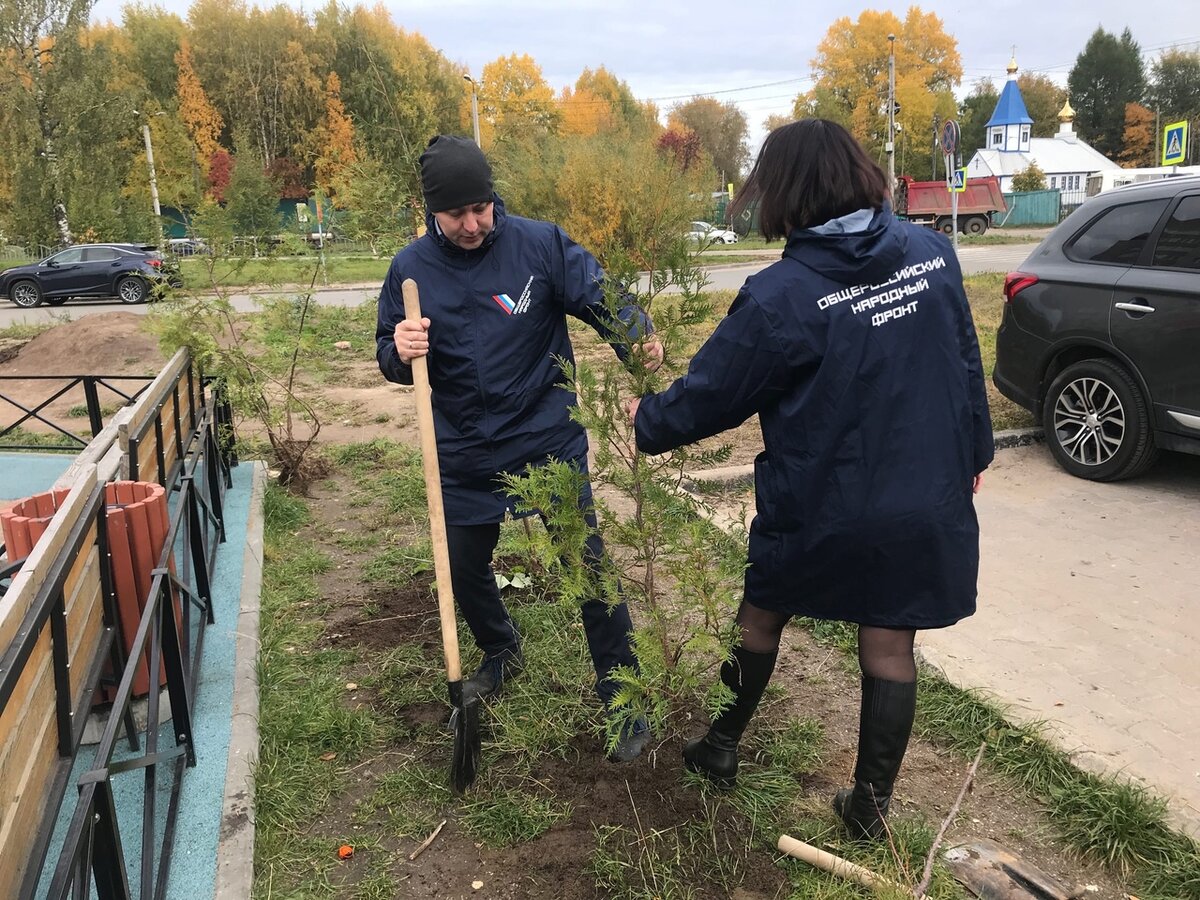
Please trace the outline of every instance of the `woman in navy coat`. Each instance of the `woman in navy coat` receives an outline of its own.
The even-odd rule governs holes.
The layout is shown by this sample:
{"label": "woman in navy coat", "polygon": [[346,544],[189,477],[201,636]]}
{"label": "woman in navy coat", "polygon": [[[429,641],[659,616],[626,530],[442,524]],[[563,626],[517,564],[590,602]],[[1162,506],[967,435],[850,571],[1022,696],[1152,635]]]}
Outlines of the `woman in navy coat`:
{"label": "woman in navy coat", "polygon": [[862,689],[859,743],[854,788],[840,792],[833,805],[856,836],[879,837],[911,730],[916,702],[915,631],[951,625],[975,611],[979,529],[972,500],[994,450],[978,345],[957,259],[942,234],[895,219],[884,174],[841,125],[812,118],[780,127],[769,135],[734,209],[758,198],[763,236],[788,238],[781,260],[747,281],[724,319],[694,358],[686,375],[661,393],[629,402],[639,448],[654,454],[730,429],[758,413],[766,449],[755,461],[756,516],[751,527],[744,597],[738,612],[742,640],[720,673],[737,700],[683,750],[686,764],[723,787],[734,786],[738,744],[774,669],[781,631],[793,614],[858,623]]}

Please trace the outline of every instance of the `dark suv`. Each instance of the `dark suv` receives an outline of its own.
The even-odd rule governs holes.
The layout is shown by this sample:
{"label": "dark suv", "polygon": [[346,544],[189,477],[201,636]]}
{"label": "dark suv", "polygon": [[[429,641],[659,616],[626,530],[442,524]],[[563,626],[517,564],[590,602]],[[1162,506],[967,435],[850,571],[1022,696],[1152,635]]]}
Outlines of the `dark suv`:
{"label": "dark suv", "polygon": [[1040,417],[1052,454],[1070,474],[1103,482],[1132,477],[1151,465],[1159,448],[1200,454],[1200,177],[1177,177],[1119,188],[1089,199],[1048,235],[1018,270],[1007,275],[1004,290],[1007,301],[998,335],[994,380],[1001,393]]}
{"label": "dark suv", "polygon": [[163,259],[154,245],[112,243],[79,245],[60,251],[34,264],[14,267],[0,272],[0,298],[7,298],[20,307],[31,308],[44,304],[59,306],[69,298],[114,297],[128,304],[142,303],[153,297],[153,287],[160,284],[182,285],[176,268]]}

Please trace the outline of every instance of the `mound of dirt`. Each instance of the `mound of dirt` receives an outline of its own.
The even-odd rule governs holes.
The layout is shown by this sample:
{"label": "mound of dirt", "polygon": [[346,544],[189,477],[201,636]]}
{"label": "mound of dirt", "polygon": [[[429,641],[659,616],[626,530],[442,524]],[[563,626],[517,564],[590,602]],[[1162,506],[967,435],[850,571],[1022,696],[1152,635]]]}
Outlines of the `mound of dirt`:
{"label": "mound of dirt", "polygon": [[116,311],[88,315],[77,320],[57,326],[39,335],[23,346],[17,356],[0,367],[0,373],[7,376],[157,374],[166,362],[155,337],[144,330],[145,316],[129,312]]}
{"label": "mound of dirt", "polygon": [[[105,312],[86,316],[78,320],[59,325],[37,336],[20,347],[15,357],[0,363],[0,428],[16,424],[33,433],[52,433],[57,428],[86,436],[90,435],[83,388],[78,384],[59,395],[72,381],[68,376],[107,376],[112,380],[100,379],[97,385],[97,396],[105,416],[126,403],[126,399],[160,372],[166,361],[155,338],[144,330],[145,316],[129,312]],[[23,409],[37,409],[39,419],[24,414]]]}

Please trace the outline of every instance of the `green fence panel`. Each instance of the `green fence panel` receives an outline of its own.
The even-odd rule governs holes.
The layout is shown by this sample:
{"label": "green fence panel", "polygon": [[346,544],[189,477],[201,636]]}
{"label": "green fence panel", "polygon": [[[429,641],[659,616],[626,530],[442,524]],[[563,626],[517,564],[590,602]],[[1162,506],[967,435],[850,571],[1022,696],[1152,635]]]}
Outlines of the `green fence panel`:
{"label": "green fence panel", "polygon": [[998,213],[993,216],[993,224],[999,227],[1036,226],[1056,225],[1060,221],[1061,200],[1059,190],[1044,190],[1031,192],[1005,193],[1004,196],[1008,209],[1006,213]]}

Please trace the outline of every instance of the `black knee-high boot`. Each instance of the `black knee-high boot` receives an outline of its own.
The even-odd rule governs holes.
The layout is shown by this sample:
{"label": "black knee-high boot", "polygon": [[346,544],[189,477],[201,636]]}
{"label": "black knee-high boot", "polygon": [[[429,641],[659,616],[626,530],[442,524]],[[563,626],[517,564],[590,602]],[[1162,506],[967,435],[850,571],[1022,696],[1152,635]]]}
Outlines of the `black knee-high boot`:
{"label": "black knee-high boot", "polygon": [[705,736],[688,742],[683,751],[686,768],[705,775],[719,788],[728,790],[735,786],[738,766],[737,747],[748,723],[759,703],[772,674],[778,653],[757,653],[738,647],[733,650],[732,659],[721,666],[721,680],[735,695],[734,703],[719,715]]}
{"label": "black knee-high boot", "polygon": [[862,681],[860,726],[854,788],[839,791],[833,801],[834,808],[854,838],[881,838],[886,832],[884,821],[888,811],[895,781],[902,763],[910,736],[915,713],[917,687],[916,682],[896,682],[865,676]]}

